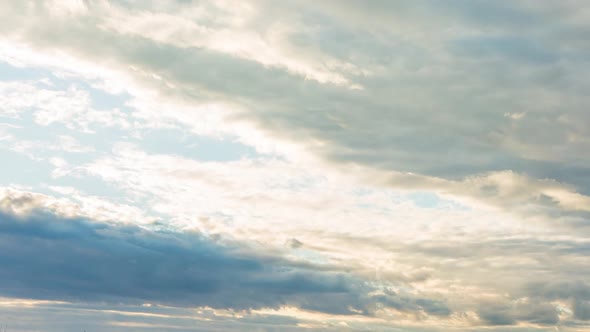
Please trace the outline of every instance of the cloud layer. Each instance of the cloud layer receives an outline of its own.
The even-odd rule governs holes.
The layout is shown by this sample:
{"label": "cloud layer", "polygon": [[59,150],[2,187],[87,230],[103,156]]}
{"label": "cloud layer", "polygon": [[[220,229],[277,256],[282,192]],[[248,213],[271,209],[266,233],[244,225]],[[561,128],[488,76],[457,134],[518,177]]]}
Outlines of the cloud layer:
{"label": "cloud layer", "polygon": [[[62,314],[68,307],[99,312],[134,310],[159,315],[169,309],[177,319],[114,321],[110,328],[187,328],[186,317],[215,322],[210,328],[248,330],[247,326],[263,329],[410,330],[584,331],[590,320],[588,240],[590,221],[589,43],[590,13],[579,1],[382,1],[273,1],[267,0],[151,1],[11,0],[0,3],[0,209],[0,295],[6,297],[3,311],[22,317],[28,300],[39,313],[54,309]],[[32,323],[20,330],[39,329]]]}
{"label": "cloud layer", "polygon": [[[222,243],[193,232],[179,232],[151,230],[130,224],[112,224],[80,218],[65,218],[45,210],[36,209],[20,216],[4,212],[0,215],[1,261],[3,268],[0,276],[3,286],[1,290],[3,296],[56,301],[139,304],[148,303],[179,307],[208,307],[217,309],[250,310],[265,308],[293,307],[332,314],[373,314],[376,301],[403,311],[422,311],[436,315],[449,315],[449,308],[437,301],[386,294],[375,297],[369,294],[376,289],[365,281],[329,266],[316,265],[257,254],[253,249],[238,243]],[[25,201],[35,205],[34,199],[27,195],[18,197],[4,197],[2,205],[21,204]]]}

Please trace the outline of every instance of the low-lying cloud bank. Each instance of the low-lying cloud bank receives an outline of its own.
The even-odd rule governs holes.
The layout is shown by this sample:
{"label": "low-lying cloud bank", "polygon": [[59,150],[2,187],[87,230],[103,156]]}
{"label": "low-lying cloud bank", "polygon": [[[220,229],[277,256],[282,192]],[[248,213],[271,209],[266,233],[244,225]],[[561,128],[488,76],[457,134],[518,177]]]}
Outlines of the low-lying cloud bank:
{"label": "low-lying cloud bank", "polygon": [[3,296],[51,300],[140,304],[147,303],[184,307],[207,307],[224,309],[247,310],[266,308],[292,307],[332,314],[371,314],[376,302],[404,311],[421,311],[435,315],[450,315],[450,310],[440,301],[417,298],[398,297],[394,294],[369,295],[375,288],[359,278],[325,267],[290,261],[267,255],[257,254],[252,250],[234,245],[222,245],[197,233],[152,230],[134,225],[98,222],[82,218],[63,218],[48,212],[36,211],[26,216],[16,216],[0,211],[0,281],[2,285],[0,292]]}
{"label": "low-lying cloud bank", "polygon": [[[264,247],[256,247],[236,240],[205,236],[195,231],[173,231],[157,222],[140,226],[126,222],[113,223],[80,216],[63,216],[64,211],[76,211],[73,207],[44,195],[8,190],[0,200],[0,283],[0,297],[66,302],[79,305],[136,306],[152,305],[179,308],[207,308],[249,314],[288,308],[324,315],[318,320],[325,321],[329,317],[340,317],[344,320],[364,317],[379,322],[428,322],[423,328],[440,324],[466,328],[480,326],[515,326],[526,324],[540,328],[550,326],[581,326],[590,319],[590,286],[579,278],[574,277],[571,271],[588,250],[587,244],[570,241],[497,240],[479,243],[463,243],[463,250],[450,242],[423,243],[415,245],[373,242],[360,237],[356,241],[359,248],[369,245],[384,246],[384,250],[399,253],[400,273],[404,273],[404,263],[427,266],[430,272],[421,278],[406,281],[387,275],[373,278],[342,265],[312,263],[266,252]],[[499,262],[508,252],[519,252],[521,256],[513,269]],[[551,263],[544,269],[533,261],[542,261],[544,256],[564,259],[561,263]],[[532,273],[527,283],[518,269]],[[427,284],[432,289],[426,293],[416,291]],[[548,248],[543,256],[539,253],[541,248]],[[473,278],[463,275],[470,269]],[[583,269],[578,273],[588,275]],[[449,289],[439,289],[446,284]],[[355,239],[345,240],[352,244]]]}

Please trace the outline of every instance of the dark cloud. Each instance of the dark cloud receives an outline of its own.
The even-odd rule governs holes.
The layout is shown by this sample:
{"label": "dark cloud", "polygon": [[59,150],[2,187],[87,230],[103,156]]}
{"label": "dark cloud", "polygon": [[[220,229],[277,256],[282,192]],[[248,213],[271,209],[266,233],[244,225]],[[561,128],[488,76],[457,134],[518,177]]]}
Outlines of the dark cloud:
{"label": "dark cloud", "polygon": [[573,297],[584,300],[590,300],[590,287],[586,282],[580,281],[554,281],[552,282],[541,282],[531,283],[527,286],[527,290],[530,294],[546,298],[550,300],[565,299]]}
{"label": "dark cloud", "polygon": [[311,271],[300,271],[287,264],[265,262],[263,258],[251,257],[242,258],[231,253],[231,249],[219,247],[198,234],[149,231],[135,226],[112,225],[79,219],[63,219],[47,214],[39,214],[21,219],[5,214],[0,214],[0,258],[2,287],[1,291],[4,295],[17,297],[89,301],[155,302],[180,306],[209,306],[217,308],[251,309],[265,306],[274,307],[290,304],[297,305],[295,296],[310,293],[322,295],[326,300],[316,309],[331,311],[330,298],[338,295],[338,301],[332,302],[334,306],[340,307],[341,294],[348,294],[347,303],[354,307],[361,305],[358,292],[352,285],[348,276],[332,273],[315,273]]}
{"label": "dark cloud", "polygon": [[489,305],[484,305],[478,312],[478,314],[483,321],[487,324],[494,325],[513,325],[518,321],[512,316],[510,307],[494,304]]}
{"label": "dark cloud", "polygon": [[[83,219],[64,219],[48,213],[37,213],[23,218],[0,212],[0,294],[12,297],[57,300],[140,304],[146,302],[185,307],[203,306],[241,310],[269,307],[291,306],[333,314],[350,314],[360,311],[367,315],[376,299],[367,294],[373,289],[362,280],[351,275],[267,256],[256,255],[245,247],[220,245],[196,233],[184,233],[150,230],[130,225],[99,223]],[[392,294],[387,305],[403,311],[423,310],[435,314],[450,314],[443,302],[416,298],[399,300]]]}
{"label": "dark cloud", "polygon": [[[590,320],[590,286],[584,281],[579,281],[566,280],[564,281],[539,282],[531,283],[527,286],[526,290],[530,296],[538,300],[565,300],[571,302],[573,310],[574,318],[581,320]],[[576,272],[572,271],[572,275]]]}
{"label": "dark cloud", "polygon": [[525,302],[523,303],[502,304],[496,303],[491,303],[483,304],[478,311],[478,314],[483,321],[490,325],[514,325],[519,322],[527,322],[542,325],[555,325],[559,323],[559,319],[558,312],[554,305],[547,302],[540,303],[536,302]]}
{"label": "dark cloud", "polygon": [[295,238],[293,238],[286,241],[286,245],[294,249],[297,249],[303,247],[304,245],[303,243]]}
{"label": "dark cloud", "polygon": [[576,299],[573,302],[573,309],[574,317],[581,320],[590,320],[590,301],[586,300]]}
{"label": "dark cloud", "polygon": [[449,307],[448,307],[441,301],[432,299],[418,298],[407,296],[390,291],[385,291],[383,295],[374,297],[378,304],[397,309],[401,311],[407,311],[407,308],[412,308],[412,310],[418,312],[422,311],[432,315],[446,317],[452,313]]}

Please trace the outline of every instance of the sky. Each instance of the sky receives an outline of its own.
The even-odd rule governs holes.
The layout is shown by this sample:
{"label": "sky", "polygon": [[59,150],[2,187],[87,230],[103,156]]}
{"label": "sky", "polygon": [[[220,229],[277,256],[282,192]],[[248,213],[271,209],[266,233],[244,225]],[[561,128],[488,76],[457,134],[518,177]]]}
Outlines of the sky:
{"label": "sky", "polygon": [[590,5],[579,0],[370,0],[201,0],[2,0],[0,10],[0,330],[14,332],[256,331],[581,332],[590,328]]}

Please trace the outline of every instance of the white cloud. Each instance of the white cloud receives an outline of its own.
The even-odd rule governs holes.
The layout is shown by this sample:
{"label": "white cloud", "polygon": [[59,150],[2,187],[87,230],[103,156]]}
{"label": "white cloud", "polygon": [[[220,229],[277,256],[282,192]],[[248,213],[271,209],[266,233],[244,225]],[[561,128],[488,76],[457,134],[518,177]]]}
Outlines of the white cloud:
{"label": "white cloud", "polygon": [[56,138],[54,142],[47,142],[36,140],[27,140],[17,139],[11,135],[5,139],[10,143],[9,149],[16,152],[23,154],[34,160],[43,160],[43,158],[39,157],[36,153],[43,150],[62,151],[72,153],[86,153],[95,151],[92,147],[84,146],[73,137],[64,135],[61,135]]}
{"label": "white cloud", "polygon": [[88,92],[80,89],[73,85],[64,90],[46,88],[33,82],[21,81],[11,81],[7,82],[0,82],[0,114],[9,117],[19,117],[26,112],[31,112],[36,123],[42,126],[46,126],[56,123],[64,124],[67,128],[91,132],[91,126],[98,124],[105,126],[115,126],[123,128],[129,128],[130,124],[127,119],[127,115],[117,109],[100,111],[93,108],[91,99]]}
{"label": "white cloud", "polygon": [[142,210],[134,206],[112,202],[96,196],[85,195],[75,188],[61,187],[50,187],[50,189],[55,192],[65,196],[61,198],[43,194],[31,192],[11,187],[0,187],[0,209],[5,212],[21,216],[29,214],[36,211],[48,212],[63,217],[69,218],[82,217],[100,221],[119,222],[134,224],[148,224],[156,220],[155,217],[146,215]]}

